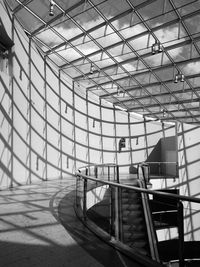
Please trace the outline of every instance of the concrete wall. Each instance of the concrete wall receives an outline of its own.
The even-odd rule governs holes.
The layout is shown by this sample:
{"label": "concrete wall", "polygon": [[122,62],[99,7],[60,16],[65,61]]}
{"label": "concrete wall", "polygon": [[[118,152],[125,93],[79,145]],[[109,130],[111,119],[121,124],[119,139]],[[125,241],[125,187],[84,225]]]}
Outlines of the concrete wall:
{"label": "concrete wall", "polygon": [[[200,198],[200,127],[195,125],[189,125],[181,123],[178,123],[177,126],[178,141],[179,169],[179,174],[180,178],[179,180],[180,194],[187,196]],[[185,225],[185,229],[187,232],[187,239],[189,240],[193,239],[200,240],[200,231],[199,227],[200,217],[200,204],[184,202]]]}
{"label": "concrete wall", "polygon": [[[0,149],[1,153],[0,164],[0,189],[11,187],[22,184],[27,184],[43,180],[66,177],[75,173],[76,169],[87,164],[104,163],[116,163],[120,165],[121,172],[128,172],[131,164],[135,166],[139,163],[146,160],[160,138],[175,135],[175,127],[167,124],[145,121],[140,117],[114,109],[90,93],[86,94],[86,89],[73,82],[66,74],[58,72],[57,68],[39,54],[33,41],[27,37],[15,19],[13,24],[1,2],[0,9],[2,20],[8,34],[13,40],[15,45],[9,55],[9,66],[0,71],[0,125],[1,129],[0,138]],[[119,153],[117,144],[122,136],[126,141],[126,147]]]}
{"label": "concrete wall", "polygon": [[[9,61],[1,62],[0,75],[0,189],[36,182],[47,179],[62,178],[74,174],[76,169],[87,164],[104,163],[118,163],[122,172],[127,172],[132,164],[136,167],[139,162],[147,160],[155,146],[161,138],[174,136],[176,131],[174,126],[162,123],[147,121],[110,107],[91,94],[86,95],[86,88],[81,88],[66,75],[60,72],[49,62],[44,59],[38,52],[33,41],[27,37],[15,20],[13,25],[1,1],[0,6],[1,19],[9,35],[15,43],[13,48],[9,53]],[[180,187],[182,194],[199,197],[200,179],[200,143],[199,139],[200,133],[200,127],[177,123],[179,164],[179,182],[158,181],[157,187]],[[186,225],[188,232],[197,229],[197,222],[199,215],[197,205],[192,205],[193,215],[185,213],[188,218]],[[126,141],[126,147],[119,153],[117,144],[122,136]]]}

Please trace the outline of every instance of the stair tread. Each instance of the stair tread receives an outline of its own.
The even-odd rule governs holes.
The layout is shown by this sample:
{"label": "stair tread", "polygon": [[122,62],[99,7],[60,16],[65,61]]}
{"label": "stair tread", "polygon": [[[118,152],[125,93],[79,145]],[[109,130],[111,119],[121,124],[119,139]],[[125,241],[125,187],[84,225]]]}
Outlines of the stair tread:
{"label": "stair tread", "polygon": [[141,240],[133,241],[135,240],[131,241],[133,240],[124,242],[126,244],[132,247],[143,248],[147,246],[147,242],[143,240]]}
{"label": "stair tread", "polygon": [[123,220],[125,218],[132,220],[137,219],[143,219],[143,215],[141,211],[133,212],[134,211],[128,212],[130,211],[125,211],[123,212],[122,213]]}
{"label": "stair tread", "polygon": [[127,191],[123,191],[122,190],[121,195],[125,197],[127,196],[131,196],[136,198],[141,197],[141,194],[137,192],[132,191],[132,192]]}
{"label": "stair tread", "polygon": [[131,231],[140,232],[144,232],[145,230],[145,226],[142,224],[137,225],[133,224],[123,224],[122,229],[123,227],[123,231]]}
{"label": "stair tread", "polygon": [[122,205],[122,209],[125,210],[139,210],[140,209],[141,211],[141,205],[137,203],[136,204],[134,203],[129,203],[131,204],[127,203],[123,203]]}
{"label": "stair tread", "polygon": [[[141,193],[128,189],[122,189],[121,194],[121,204],[122,224],[123,242],[129,246],[129,247],[134,248],[141,252],[141,253],[145,255],[149,255],[149,245],[148,247],[146,228],[144,220],[144,216],[141,197]],[[138,186],[137,181],[136,180],[134,184]]]}
{"label": "stair tread", "polygon": [[124,239],[126,239],[131,241],[135,240],[134,241],[144,240],[146,237],[147,236],[143,233],[128,232],[124,232],[123,235]]}

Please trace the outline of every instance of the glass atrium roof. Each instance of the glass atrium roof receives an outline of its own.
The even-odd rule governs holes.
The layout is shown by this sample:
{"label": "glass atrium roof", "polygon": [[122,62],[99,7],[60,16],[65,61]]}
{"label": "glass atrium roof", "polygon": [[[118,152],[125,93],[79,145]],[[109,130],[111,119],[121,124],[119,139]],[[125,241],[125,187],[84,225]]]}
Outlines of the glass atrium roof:
{"label": "glass atrium roof", "polygon": [[200,21],[200,1],[176,0],[59,0],[52,1],[45,0],[5,0],[26,32],[36,43],[44,55],[48,56],[60,69],[80,85],[84,90],[88,90],[116,106],[129,112],[134,112],[152,118],[171,121],[176,120],[192,123],[200,123]]}

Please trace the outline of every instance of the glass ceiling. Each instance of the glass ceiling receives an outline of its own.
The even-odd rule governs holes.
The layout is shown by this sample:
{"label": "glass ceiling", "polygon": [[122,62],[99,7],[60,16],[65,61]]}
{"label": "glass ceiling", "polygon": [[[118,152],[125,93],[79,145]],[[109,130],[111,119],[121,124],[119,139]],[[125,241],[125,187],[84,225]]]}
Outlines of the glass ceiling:
{"label": "glass ceiling", "polygon": [[[88,90],[116,106],[129,112],[134,112],[152,118],[171,121],[177,120],[192,123],[200,122],[200,38],[200,0],[146,0],[57,0],[53,1],[45,0],[5,0],[22,26],[37,44],[43,55],[47,56],[65,73],[81,86],[84,90]],[[50,5],[52,14],[50,15]]]}

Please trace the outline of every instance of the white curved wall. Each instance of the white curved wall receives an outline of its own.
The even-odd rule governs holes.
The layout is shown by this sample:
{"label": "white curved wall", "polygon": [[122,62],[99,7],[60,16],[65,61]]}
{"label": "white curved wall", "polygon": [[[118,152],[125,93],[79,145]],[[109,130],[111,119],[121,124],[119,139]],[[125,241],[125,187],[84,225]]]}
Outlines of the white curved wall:
{"label": "white curved wall", "polygon": [[[121,171],[128,171],[130,165],[145,161],[160,138],[175,135],[175,127],[168,125],[140,120],[123,112],[107,107],[89,93],[81,93],[77,83],[73,82],[61,72],[59,73],[50,62],[41,57],[37,50],[33,41],[27,37],[15,20],[13,27],[10,19],[1,4],[0,9],[3,22],[9,35],[13,40],[15,44],[10,54],[10,67],[2,72],[0,80],[1,92],[0,124],[1,128],[0,141],[1,154],[0,165],[0,188],[30,183],[41,180],[65,177],[74,173],[77,168],[92,163],[118,163],[121,167]],[[126,147],[119,154],[118,147],[120,137],[126,137]]]}
{"label": "white curved wall", "polygon": [[[0,68],[0,189],[12,187],[17,185],[33,183],[42,180],[71,176],[77,168],[92,163],[118,163],[121,167],[121,171],[128,171],[130,165],[145,161],[148,157],[160,138],[178,135],[179,170],[181,194],[199,197],[199,163],[200,159],[199,140],[200,128],[196,126],[189,126],[185,124],[177,124],[177,128],[166,124],[149,122],[138,119],[123,112],[106,107],[89,93],[80,93],[78,85],[73,83],[67,76],[57,71],[50,62],[44,60],[39,54],[33,42],[25,34],[15,20],[13,25],[1,1],[0,6],[1,18],[9,36],[13,39],[15,44],[9,56],[8,67],[6,61],[1,61]],[[186,226],[192,233],[194,229],[198,229],[199,215],[196,211],[197,207],[192,207],[195,212],[189,216]],[[118,142],[121,137],[126,137],[126,146],[120,154],[118,151]],[[164,183],[164,187],[168,185]]]}

